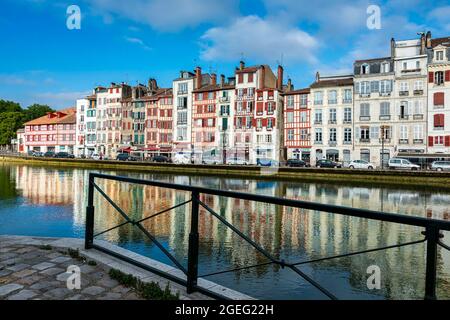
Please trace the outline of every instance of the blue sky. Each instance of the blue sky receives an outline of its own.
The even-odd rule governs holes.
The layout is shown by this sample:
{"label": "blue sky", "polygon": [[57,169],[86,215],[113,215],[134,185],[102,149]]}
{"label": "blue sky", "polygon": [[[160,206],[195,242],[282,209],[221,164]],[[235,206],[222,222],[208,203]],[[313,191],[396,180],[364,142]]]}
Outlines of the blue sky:
{"label": "blue sky", "polygon": [[[417,32],[431,30],[433,37],[450,36],[450,1],[408,0],[383,1],[265,0],[74,0],[70,2],[55,0],[3,0],[0,9],[0,35],[2,42],[0,53],[0,99],[16,100],[25,107],[33,103],[46,103],[57,109],[74,105],[76,99],[85,95],[96,85],[106,85],[111,82],[144,83],[150,77],[156,78],[161,86],[171,86],[171,80],[177,77],[180,70],[193,70],[197,64],[205,71],[232,76],[234,68],[243,56],[247,64],[268,64],[275,67],[280,60],[285,67],[285,75],[291,77],[296,88],[310,85],[317,70],[323,75],[350,73],[353,60],[389,55],[389,38],[408,39],[417,37]],[[67,7],[73,4],[80,6],[82,17],[80,30],[67,30]],[[372,4],[381,8],[381,29],[367,29],[367,7]]]}

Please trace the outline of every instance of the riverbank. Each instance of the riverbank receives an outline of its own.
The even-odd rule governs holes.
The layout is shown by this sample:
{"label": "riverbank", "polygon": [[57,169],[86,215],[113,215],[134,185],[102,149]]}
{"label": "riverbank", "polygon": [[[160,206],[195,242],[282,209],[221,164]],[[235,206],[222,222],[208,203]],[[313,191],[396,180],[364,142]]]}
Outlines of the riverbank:
{"label": "riverbank", "polygon": [[201,175],[234,178],[276,180],[304,182],[341,183],[363,186],[395,186],[411,188],[426,189],[430,188],[450,191],[450,172],[414,171],[397,171],[336,169],[302,168],[272,168],[253,166],[205,165],[181,165],[158,163],[103,161],[76,159],[62,159],[7,156],[1,155],[0,163],[9,163],[67,168],[126,171],[173,174]]}

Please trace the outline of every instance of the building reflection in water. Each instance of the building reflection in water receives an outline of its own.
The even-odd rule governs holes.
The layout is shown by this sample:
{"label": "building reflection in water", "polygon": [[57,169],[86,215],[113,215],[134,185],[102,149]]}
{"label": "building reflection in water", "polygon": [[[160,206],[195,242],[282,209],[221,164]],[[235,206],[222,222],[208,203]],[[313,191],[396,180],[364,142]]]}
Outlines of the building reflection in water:
{"label": "building reflection in water", "polygon": [[[391,223],[385,223],[294,208],[276,206],[244,200],[202,195],[201,200],[278,258],[297,262],[421,239],[420,229]],[[130,176],[167,182],[254,193],[310,201],[442,219],[449,219],[450,194],[378,188],[370,188],[325,184],[259,181],[242,179],[227,179],[149,174],[125,173]],[[356,294],[394,298],[422,298],[424,289],[425,257],[426,253],[423,244],[321,262],[302,267],[305,272],[320,280],[326,288],[327,282],[341,280],[341,285]],[[31,205],[73,205],[73,223],[82,231],[87,198],[86,185],[88,177],[88,170],[65,170],[35,167],[15,166],[11,173],[18,192]],[[200,274],[266,262],[267,260],[202,208],[199,215],[200,249]],[[98,181],[99,186],[126,212],[135,220],[144,218],[189,199],[189,193],[147,186],[140,186],[110,181]],[[181,261],[186,265],[190,215],[190,205],[186,205],[143,222],[146,229],[152,234]],[[244,281],[250,276],[260,279],[259,284],[271,287],[261,279],[265,277],[293,282],[298,280],[276,266],[271,265],[234,273],[223,278],[233,280],[241,290],[245,291]],[[145,248],[154,247],[137,228],[126,226],[115,229],[104,235],[105,239],[145,253]],[[97,192],[95,198],[95,219],[96,231],[103,231],[125,221]],[[439,250],[439,294],[450,299],[450,258],[448,252]],[[377,264],[382,270],[382,292],[372,293],[366,287],[366,267]]]}

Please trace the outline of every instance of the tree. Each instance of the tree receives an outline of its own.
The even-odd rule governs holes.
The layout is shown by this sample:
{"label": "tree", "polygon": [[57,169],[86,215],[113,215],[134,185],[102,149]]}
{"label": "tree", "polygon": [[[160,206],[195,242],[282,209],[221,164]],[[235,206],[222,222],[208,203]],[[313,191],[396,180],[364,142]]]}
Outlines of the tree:
{"label": "tree", "polygon": [[26,109],[24,110],[25,122],[28,121],[41,117],[45,115],[49,112],[54,112],[54,110],[52,109],[47,105],[33,104]]}
{"label": "tree", "polygon": [[0,113],[7,112],[22,112],[23,110],[20,105],[20,104],[10,101],[2,100],[0,100]]}
{"label": "tree", "polygon": [[5,145],[10,144],[11,139],[15,138],[17,130],[23,126],[24,120],[24,114],[21,112],[0,112],[0,145]]}

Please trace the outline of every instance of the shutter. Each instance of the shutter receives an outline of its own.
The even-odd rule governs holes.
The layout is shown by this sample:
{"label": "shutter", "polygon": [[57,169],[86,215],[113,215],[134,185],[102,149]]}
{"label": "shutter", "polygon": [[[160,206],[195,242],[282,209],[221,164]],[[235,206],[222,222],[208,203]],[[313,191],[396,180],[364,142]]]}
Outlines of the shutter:
{"label": "shutter", "polygon": [[272,120],[272,127],[274,128],[276,125],[276,119],[275,118],[271,118]]}
{"label": "shutter", "polygon": [[355,127],[355,133],[354,131],[355,140],[359,140],[360,138],[360,129],[359,127]]}
{"label": "shutter", "polygon": [[243,117],[242,120],[242,124],[245,128],[246,124],[246,117]]}
{"label": "shutter", "polygon": [[434,81],[434,74],[433,72],[429,72],[428,75],[428,81],[429,83],[433,83]]}
{"label": "shutter", "polygon": [[267,113],[268,107],[268,103],[266,103],[268,102],[264,103],[264,109]]}
{"label": "shutter", "polygon": [[434,97],[433,95],[434,101],[434,105],[444,105],[444,93],[442,92],[441,92],[434,93]]}
{"label": "shutter", "polygon": [[428,137],[428,144],[431,148],[434,144],[434,137],[430,137],[432,136]]}
{"label": "shutter", "polygon": [[450,136],[445,136],[445,146],[448,147],[450,146]]}
{"label": "shutter", "polygon": [[256,127],[256,120],[254,117],[252,120],[252,126],[255,127]]}
{"label": "shutter", "polygon": [[446,70],[445,73],[445,82],[449,82],[450,80],[450,70]]}

